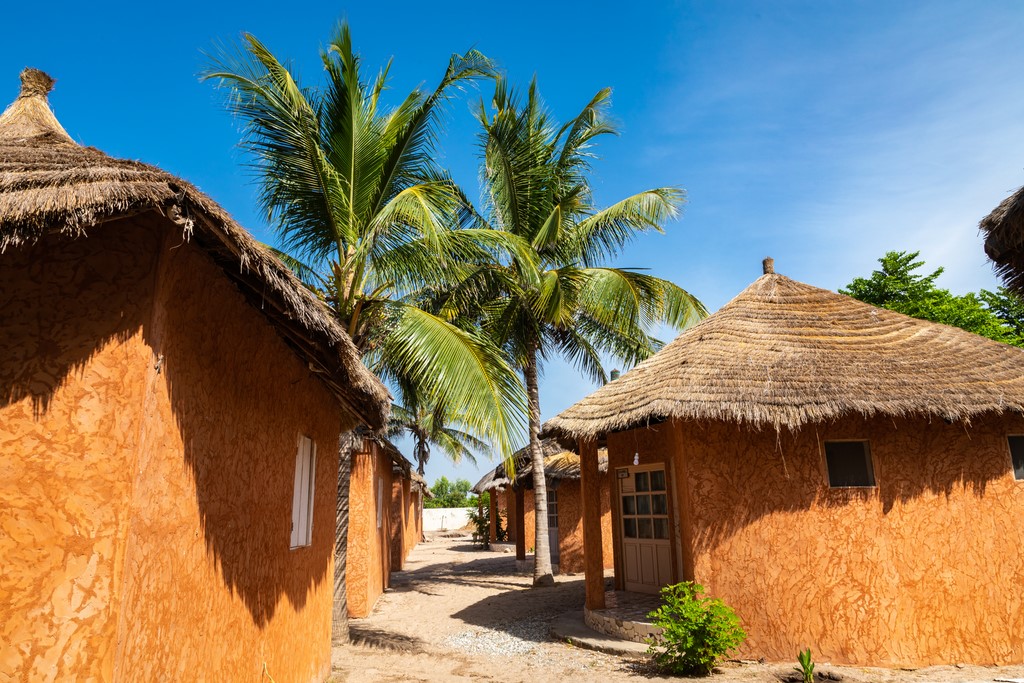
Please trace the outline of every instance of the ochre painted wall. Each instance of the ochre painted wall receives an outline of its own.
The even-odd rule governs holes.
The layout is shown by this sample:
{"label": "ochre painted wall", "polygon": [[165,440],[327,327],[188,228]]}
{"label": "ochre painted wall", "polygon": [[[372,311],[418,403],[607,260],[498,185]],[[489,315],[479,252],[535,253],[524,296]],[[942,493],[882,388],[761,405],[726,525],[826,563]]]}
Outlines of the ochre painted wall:
{"label": "ochre painted wall", "polygon": [[[3,382],[0,442],[6,456],[0,472],[0,551],[6,562],[0,585],[0,670],[22,672],[28,680],[258,679],[265,668],[278,681],[320,681],[329,673],[333,521],[338,435],[342,426],[337,402],[207,256],[181,238],[181,230],[160,219],[139,219],[93,228],[88,239],[54,242],[5,254],[0,272],[0,315],[20,325],[2,328],[0,378]],[[310,435],[318,445],[312,545],[289,550],[295,456],[299,432]],[[23,348],[26,359],[4,352],[9,347]]]}
{"label": "ochre painted wall", "polygon": [[48,681],[74,679],[111,680],[114,672],[117,625],[123,579],[125,544],[147,374],[153,357],[142,336],[150,312],[159,236],[134,229],[120,232],[102,231],[87,239],[68,242],[47,237],[35,246],[8,250],[0,258],[0,467],[0,680]]}
{"label": "ochre painted wall", "polygon": [[365,617],[371,612],[376,601],[388,586],[391,567],[391,531],[392,525],[391,504],[393,479],[391,458],[375,443],[371,442],[370,452],[354,454],[351,478],[349,536],[346,577],[349,614],[356,618]]}
{"label": "ochre painted wall", "polygon": [[[579,480],[562,480],[557,490],[560,554],[560,573],[565,574],[579,573],[584,570],[582,508]],[[613,542],[609,492],[609,478],[606,472],[600,475],[601,499],[601,517],[603,556],[603,564],[605,568],[613,568]]]}
{"label": "ochre painted wall", "polygon": [[[810,647],[818,660],[850,664],[916,667],[948,663],[1007,664],[1024,662],[1024,484],[1014,480],[1005,435],[1024,433],[1024,419],[1013,416],[988,416],[968,427],[935,421],[853,417],[804,429],[797,433],[749,430],[722,423],[688,423],[639,431],[611,436],[612,471],[639,450],[642,463],[666,453],[683,452],[675,461],[677,506],[688,521],[676,534],[676,545],[693,578],[737,610],[749,635],[738,655],[743,657],[791,660],[799,648]],[[864,489],[829,489],[822,444],[826,440],[868,438],[878,486]]]}

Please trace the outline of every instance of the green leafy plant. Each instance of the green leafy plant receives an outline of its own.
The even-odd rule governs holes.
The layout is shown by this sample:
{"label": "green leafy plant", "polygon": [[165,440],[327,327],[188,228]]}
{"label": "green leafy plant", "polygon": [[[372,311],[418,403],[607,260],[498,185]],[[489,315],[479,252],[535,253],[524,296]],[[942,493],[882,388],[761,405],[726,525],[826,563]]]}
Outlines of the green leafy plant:
{"label": "green leafy plant", "polygon": [[498,510],[497,513],[495,523],[495,532],[496,542],[508,542],[508,532],[506,526],[503,521],[506,516],[502,511]]}
{"label": "green leafy plant", "polygon": [[649,651],[654,657],[654,662],[669,674],[709,676],[716,663],[740,645],[746,636],[734,611],[721,600],[705,596],[703,586],[692,582],[683,582],[661,588],[663,606],[647,614],[654,624],[662,629],[661,635],[648,641]]}
{"label": "green leafy plant", "polygon": [[468,513],[469,520],[474,529],[472,536],[474,544],[479,544],[485,549],[490,547],[490,530],[489,507],[483,507],[482,510],[471,509]]}
{"label": "green leafy plant", "polygon": [[813,683],[814,679],[814,664],[812,660],[810,647],[798,653],[798,668],[802,675],[803,679],[803,683]]}

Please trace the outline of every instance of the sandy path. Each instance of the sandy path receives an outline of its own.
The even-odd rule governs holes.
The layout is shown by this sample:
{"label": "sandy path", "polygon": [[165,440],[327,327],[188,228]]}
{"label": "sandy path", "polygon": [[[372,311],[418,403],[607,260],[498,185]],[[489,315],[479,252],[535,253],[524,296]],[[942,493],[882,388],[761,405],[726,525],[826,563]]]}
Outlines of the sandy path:
{"label": "sandy path", "polygon": [[[680,680],[652,677],[644,664],[551,641],[547,636],[550,620],[567,611],[579,609],[583,602],[582,575],[559,577],[554,588],[530,589],[530,576],[514,574],[514,556],[479,550],[464,539],[436,539],[419,544],[411,553],[404,571],[393,574],[393,586],[380,598],[371,617],[351,622],[353,644],[333,648],[334,681],[492,681],[537,683],[568,680],[595,681]],[[998,678],[1024,678],[1024,666],[996,668],[974,667],[933,667],[912,672],[846,667],[828,667],[852,683],[860,681],[903,683],[930,681],[992,681]],[[728,663],[709,680],[715,683],[738,681],[779,681],[778,674],[791,672],[795,662],[769,665]]]}

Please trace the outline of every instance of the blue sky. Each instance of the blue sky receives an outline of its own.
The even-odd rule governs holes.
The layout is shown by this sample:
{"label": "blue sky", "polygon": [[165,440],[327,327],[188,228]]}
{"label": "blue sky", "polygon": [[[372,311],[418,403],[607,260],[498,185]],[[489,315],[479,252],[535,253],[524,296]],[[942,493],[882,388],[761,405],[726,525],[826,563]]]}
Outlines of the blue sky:
{"label": "blue sky", "polygon": [[[613,87],[613,112],[623,135],[603,141],[593,181],[599,205],[650,187],[673,185],[687,189],[689,201],[682,218],[627,249],[618,265],[640,267],[682,284],[715,311],[759,275],[761,258],[772,255],[778,272],[832,290],[870,272],[885,250],[921,250],[929,265],[947,268],[939,283],[957,293],[998,285],[982,252],[976,222],[1024,181],[1024,2],[809,2],[717,2],[443,3],[267,3],[50,3],[41,13],[25,2],[5,9],[4,41],[0,41],[0,101],[9,102],[17,95],[19,71],[26,66],[41,68],[59,80],[50,102],[71,136],[110,154],[154,163],[197,184],[265,242],[274,240],[255,208],[253,184],[237,146],[238,130],[211,84],[197,80],[209,52],[251,31],[282,58],[291,59],[307,84],[320,79],[318,52],[339,20],[347,17],[365,65],[375,71],[393,56],[392,93],[396,99],[417,85],[437,82],[450,54],[475,47],[499,62],[514,82],[524,84],[536,73],[543,95],[558,119],[570,118],[603,86]],[[474,198],[478,195],[475,129],[468,103],[490,93],[485,85],[449,106],[443,162]],[[545,419],[595,388],[569,368],[553,363],[543,376],[541,400]],[[435,454],[426,475],[476,479],[490,463],[454,468]]]}

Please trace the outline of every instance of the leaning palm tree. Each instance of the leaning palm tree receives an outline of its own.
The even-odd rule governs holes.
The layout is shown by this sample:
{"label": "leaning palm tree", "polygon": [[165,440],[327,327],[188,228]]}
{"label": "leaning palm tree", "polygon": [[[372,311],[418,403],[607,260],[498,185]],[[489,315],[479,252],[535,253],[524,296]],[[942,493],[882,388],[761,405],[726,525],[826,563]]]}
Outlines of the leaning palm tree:
{"label": "leaning palm tree", "polygon": [[474,451],[478,452],[487,448],[487,444],[467,431],[456,426],[459,422],[447,414],[443,403],[437,402],[430,404],[415,396],[406,395],[404,404],[393,404],[387,430],[387,436],[392,438],[404,435],[410,436],[413,441],[413,454],[417,464],[417,470],[421,476],[425,474],[425,466],[430,458],[432,447],[436,447],[456,465],[467,459],[470,463],[476,464]]}
{"label": "leaning palm tree", "polygon": [[[387,81],[387,66],[371,80],[363,79],[348,27],[342,24],[321,56],[327,81],[323,88],[307,88],[256,38],[247,34],[236,54],[220,53],[204,77],[217,80],[227,92],[227,108],[244,123],[242,147],[248,154],[259,184],[259,203],[296,272],[324,298],[349,333],[370,368],[387,381],[415,386],[419,394],[439,400],[460,416],[467,428],[492,440],[501,451],[511,452],[526,407],[520,382],[491,341],[417,305],[421,288],[450,284],[457,264],[489,262],[510,243],[502,235],[470,225],[461,192],[435,162],[439,107],[469,81],[493,74],[490,62],[476,50],[453,57],[434,91],[413,90],[397,107],[386,108],[380,100]],[[344,551],[347,544],[348,452],[341,453],[335,598],[336,637],[345,635]]]}
{"label": "leaning palm tree", "polygon": [[611,91],[601,90],[574,119],[560,127],[550,118],[533,82],[524,102],[499,78],[491,111],[481,102],[478,114],[482,134],[485,216],[480,219],[531,244],[540,275],[536,277],[515,265],[489,264],[463,277],[461,287],[451,295],[453,309],[486,293],[491,298],[483,325],[522,373],[528,396],[529,443],[533,473],[536,531],[534,585],[553,582],[547,528],[547,502],[543,456],[539,436],[541,415],[538,376],[544,361],[557,355],[565,358],[595,381],[605,382],[602,355],[631,364],[650,356],[661,344],[647,332],[659,322],[682,328],[707,314],[702,304],[684,289],[668,281],[633,270],[605,266],[638,234],[650,231],[662,232],[663,223],[677,214],[685,196],[676,188],[658,188],[633,195],[602,209],[595,208],[588,180],[593,140],[615,131],[605,115]]}

